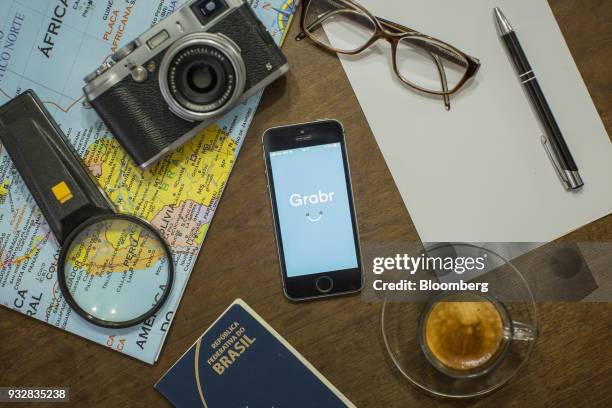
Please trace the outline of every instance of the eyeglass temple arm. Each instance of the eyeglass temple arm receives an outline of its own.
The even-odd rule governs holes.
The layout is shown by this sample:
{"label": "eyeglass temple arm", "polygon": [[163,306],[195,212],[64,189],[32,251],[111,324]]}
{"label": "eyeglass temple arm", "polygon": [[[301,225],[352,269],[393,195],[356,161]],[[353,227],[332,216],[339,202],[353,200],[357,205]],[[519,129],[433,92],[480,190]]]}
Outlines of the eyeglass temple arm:
{"label": "eyeglass temple arm", "polygon": [[[309,25],[303,30],[305,31],[300,32],[296,38],[300,40],[306,36],[306,32],[314,29],[317,25],[321,25],[325,20],[340,12],[352,12],[356,14],[360,13],[349,8],[332,10],[320,15]],[[400,24],[390,21],[380,17],[376,17],[385,28],[398,32],[402,32],[420,34],[419,32],[410,28],[404,26]]]}
{"label": "eyeglass temple arm", "polygon": [[448,86],[446,74],[442,62],[438,56],[434,54],[430,53],[430,55],[436,64],[439,74],[443,92],[443,98],[446,110],[450,110],[451,107],[450,102],[450,96],[448,92]]}
{"label": "eyeglass temple arm", "polygon": [[[398,33],[408,33],[413,34],[424,35],[418,31],[395,22],[376,16],[376,18],[385,28],[389,29]],[[458,58],[454,55],[442,47],[436,46],[438,45],[428,43],[420,46],[440,56],[460,65],[463,64],[464,61]],[[479,66],[480,64],[479,60],[466,54],[465,53],[466,58],[474,65]]]}
{"label": "eyeglass temple arm", "polygon": [[301,40],[306,37],[306,33],[311,31],[318,25],[322,25],[323,22],[329,18],[334,16],[335,14],[348,12],[350,13],[359,14],[356,10],[348,9],[340,9],[332,10],[320,15],[309,25],[305,29],[296,36],[295,40]]}
{"label": "eyeglass temple arm", "polygon": [[[450,110],[450,97],[448,93],[448,86],[446,74],[441,60],[435,51],[439,51],[439,48],[432,44],[425,44],[424,48],[428,49],[430,55],[434,61],[438,70],[443,92],[444,92],[443,97],[446,110]],[[418,31],[380,17],[376,17],[385,28],[400,32],[420,34]],[[449,58],[448,53],[444,53],[444,58]]]}
{"label": "eyeglass temple arm", "polygon": [[[358,11],[348,8],[343,9],[335,9],[321,15],[301,32],[296,36],[296,40],[301,40],[307,36],[306,32],[309,32],[318,25],[321,25],[324,21],[338,13],[344,13],[348,12],[360,15]],[[461,65],[464,61],[454,55],[444,48],[430,43],[425,43],[420,46],[434,53],[455,63]],[[399,33],[407,33],[424,35],[418,31],[377,16],[375,18],[386,28]],[[467,55],[465,56],[470,59],[472,63],[478,65],[480,64],[478,60]]]}
{"label": "eyeglass temple arm", "polygon": [[415,33],[420,34],[418,31],[402,25],[398,23],[376,16],[376,19],[384,26],[388,28],[394,29],[396,31],[410,33]]}
{"label": "eyeglass temple arm", "polygon": [[[444,92],[443,97],[446,110],[450,110],[450,97],[448,93],[448,86],[446,74],[441,59],[436,51],[440,51],[442,49],[432,44],[421,45],[428,50],[430,55],[434,61],[438,70],[443,92]],[[383,26],[388,29],[391,29],[397,32],[420,34],[418,31],[394,22],[385,19],[380,17],[376,17]],[[443,56],[448,59],[450,56],[445,52]],[[455,62],[459,62],[455,57]]]}

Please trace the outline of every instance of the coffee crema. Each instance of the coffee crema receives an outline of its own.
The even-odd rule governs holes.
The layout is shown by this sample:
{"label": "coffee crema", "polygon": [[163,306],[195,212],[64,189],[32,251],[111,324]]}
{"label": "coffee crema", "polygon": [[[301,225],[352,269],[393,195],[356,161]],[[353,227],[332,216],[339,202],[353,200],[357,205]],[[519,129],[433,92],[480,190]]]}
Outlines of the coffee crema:
{"label": "coffee crema", "polygon": [[440,301],[432,306],[426,318],[424,330],[426,344],[432,356],[449,369],[464,372],[474,371],[487,366],[497,354],[503,340],[504,325],[499,310],[491,301]]}

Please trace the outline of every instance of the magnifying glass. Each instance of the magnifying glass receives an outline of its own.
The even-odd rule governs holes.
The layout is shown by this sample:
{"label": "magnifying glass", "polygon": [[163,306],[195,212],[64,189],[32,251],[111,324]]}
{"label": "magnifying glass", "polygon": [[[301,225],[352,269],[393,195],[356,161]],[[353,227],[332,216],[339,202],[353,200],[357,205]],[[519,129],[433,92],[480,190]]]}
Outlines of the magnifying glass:
{"label": "magnifying glass", "polygon": [[58,283],[64,297],[73,310],[93,323],[106,327],[128,327],[141,323],[156,313],[168,297],[174,272],[171,252],[161,235],[152,227],[141,219],[126,215],[116,214],[106,214],[92,217],[77,226],[68,236],[65,241],[59,256]]}
{"label": "magnifying glass", "polygon": [[58,283],[63,296],[74,312],[96,325],[111,328],[122,328],[136,325],[152,317],[162,306],[169,296],[174,278],[174,263],[170,248],[160,233],[146,221],[136,217],[115,212],[112,205],[91,178],[58,126],[32,91],[27,91],[0,108],[0,140],[24,180],[61,247],[58,263]]}

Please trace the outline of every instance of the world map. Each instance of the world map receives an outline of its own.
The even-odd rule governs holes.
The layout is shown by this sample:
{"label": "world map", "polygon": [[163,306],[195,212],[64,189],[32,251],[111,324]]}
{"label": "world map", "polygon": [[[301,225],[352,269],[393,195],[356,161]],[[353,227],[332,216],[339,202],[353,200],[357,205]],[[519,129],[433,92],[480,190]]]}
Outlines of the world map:
{"label": "world map", "polygon": [[[74,313],[62,298],[57,282],[57,264],[59,247],[41,213],[5,150],[0,145],[0,304],[149,363],[156,361],[203,242],[261,97],[261,92],[235,108],[213,125],[146,171],[139,169],[115,140],[82,96],[83,78],[108,59],[113,52],[182,5],[185,0],[3,0],[0,21],[0,105],[29,88],[34,90],[58,123],[85,165],[120,213],[135,215],[149,221],[171,245],[177,275],[169,299],[157,314],[134,328],[111,330],[92,325]],[[294,3],[281,0],[253,0],[250,5],[277,42],[282,42]]]}

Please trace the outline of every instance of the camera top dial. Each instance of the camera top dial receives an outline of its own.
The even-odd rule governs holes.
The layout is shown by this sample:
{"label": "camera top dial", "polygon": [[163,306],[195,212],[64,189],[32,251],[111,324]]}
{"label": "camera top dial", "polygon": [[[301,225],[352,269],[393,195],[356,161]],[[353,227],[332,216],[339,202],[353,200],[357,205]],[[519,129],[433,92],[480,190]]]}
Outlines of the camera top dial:
{"label": "camera top dial", "polygon": [[114,53],[111,57],[113,61],[118,62],[126,57],[131,54],[134,50],[140,46],[138,40],[133,40],[135,41],[131,41]]}

